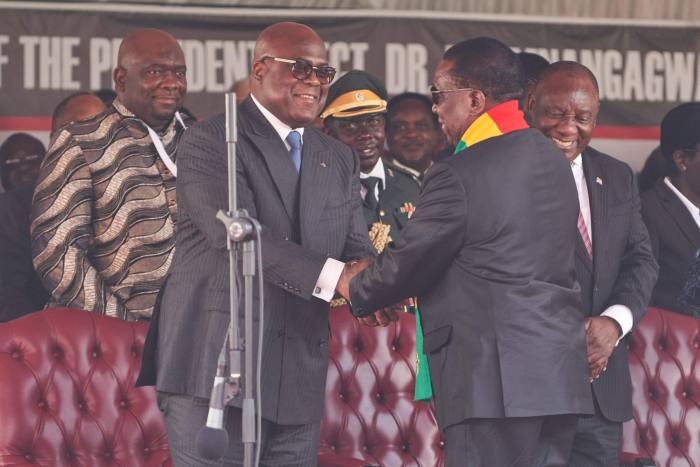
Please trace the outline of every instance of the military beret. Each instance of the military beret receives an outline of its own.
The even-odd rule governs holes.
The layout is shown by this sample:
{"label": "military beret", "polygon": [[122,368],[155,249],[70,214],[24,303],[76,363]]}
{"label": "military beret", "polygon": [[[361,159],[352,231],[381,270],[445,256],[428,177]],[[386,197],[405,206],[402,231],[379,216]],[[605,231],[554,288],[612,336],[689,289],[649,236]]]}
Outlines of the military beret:
{"label": "military beret", "polygon": [[661,129],[660,144],[662,152],[667,158],[671,158],[674,151],[681,149],[694,149],[700,141],[700,102],[690,102],[679,105],[668,112],[661,123]]}
{"label": "military beret", "polygon": [[321,114],[321,119],[330,116],[337,118],[348,118],[373,113],[385,112],[387,103],[388,95],[385,87],[379,79],[362,70],[351,70],[333,83],[329,88],[326,107]]}

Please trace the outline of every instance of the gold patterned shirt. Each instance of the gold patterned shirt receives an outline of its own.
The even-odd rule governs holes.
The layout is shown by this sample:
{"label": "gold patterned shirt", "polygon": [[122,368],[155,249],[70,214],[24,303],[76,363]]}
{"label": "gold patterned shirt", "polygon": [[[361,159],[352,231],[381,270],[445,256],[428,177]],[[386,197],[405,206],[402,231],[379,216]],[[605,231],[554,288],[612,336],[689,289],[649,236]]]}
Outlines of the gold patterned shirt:
{"label": "gold patterned shirt", "polygon": [[[174,176],[162,162],[143,122],[116,100],[111,108],[95,117],[66,127],[54,138],[43,162],[33,201],[31,231],[33,263],[44,285],[53,297],[48,305],[74,307],[129,320],[150,317],[157,294],[169,267],[174,251],[177,208]],[[159,135],[167,153],[175,160],[175,148],[185,128],[174,118]]]}

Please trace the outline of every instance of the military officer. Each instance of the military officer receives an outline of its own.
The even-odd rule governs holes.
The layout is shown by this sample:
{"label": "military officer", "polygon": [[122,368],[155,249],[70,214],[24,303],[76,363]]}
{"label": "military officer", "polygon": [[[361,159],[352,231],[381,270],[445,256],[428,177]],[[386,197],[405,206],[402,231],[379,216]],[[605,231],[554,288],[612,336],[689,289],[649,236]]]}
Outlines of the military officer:
{"label": "military officer", "polygon": [[419,183],[409,172],[383,160],[385,141],[385,116],[388,96],[384,85],[375,77],[364,71],[352,70],[339,79],[330,87],[326,106],[321,115],[324,123],[324,131],[352,148],[358,154],[360,162],[361,194],[370,236],[376,251],[380,253],[388,243],[397,240],[401,230],[411,217],[419,191]]}

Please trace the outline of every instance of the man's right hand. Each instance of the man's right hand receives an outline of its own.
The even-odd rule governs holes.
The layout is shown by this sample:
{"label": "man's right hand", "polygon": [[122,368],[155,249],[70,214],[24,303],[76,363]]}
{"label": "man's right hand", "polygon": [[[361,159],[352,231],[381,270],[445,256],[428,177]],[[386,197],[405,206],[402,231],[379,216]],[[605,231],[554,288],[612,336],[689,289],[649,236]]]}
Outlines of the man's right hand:
{"label": "man's right hand", "polygon": [[372,264],[372,258],[363,258],[359,260],[351,261],[346,263],[336,286],[336,292],[338,293],[349,302],[349,289],[351,280],[358,274]]}

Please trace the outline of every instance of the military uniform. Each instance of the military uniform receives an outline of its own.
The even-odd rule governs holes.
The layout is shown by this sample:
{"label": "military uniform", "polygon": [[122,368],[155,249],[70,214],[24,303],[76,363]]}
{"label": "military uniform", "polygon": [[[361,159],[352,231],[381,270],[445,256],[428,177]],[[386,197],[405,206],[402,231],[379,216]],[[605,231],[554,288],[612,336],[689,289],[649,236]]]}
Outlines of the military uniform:
{"label": "military uniform", "polygon": [[379,187],[379,196],[376,205],[369,200],[370,192],[364,196],[363,209],[372,241],[376,251],[381,252],[387,244],[398,239],[400,232],[409,220],[415,209],[415,205],[419,192],[419,185],[412,175],[400,168],[386,162],[382,162],[385,179],[384,187]]}

